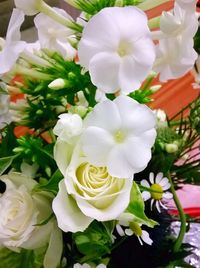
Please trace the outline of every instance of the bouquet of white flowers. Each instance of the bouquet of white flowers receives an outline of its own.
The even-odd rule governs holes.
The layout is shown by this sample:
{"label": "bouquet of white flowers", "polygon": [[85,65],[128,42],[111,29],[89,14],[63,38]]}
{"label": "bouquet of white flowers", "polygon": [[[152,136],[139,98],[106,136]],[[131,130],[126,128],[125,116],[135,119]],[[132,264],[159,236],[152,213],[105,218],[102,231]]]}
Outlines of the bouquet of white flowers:
{"label": "bouquet of white flowers", "polygon": [[[200,162],[199,138],[200,132],[200,101],[199,97],[172,118],[168,118],[162,110],[151,110],[147,104],[153,101],[152,94],[160,88],[160,84],[155,84],[154,79],[158,76],[161,82],[181,77],[193,68],[198,56],[196,51],[199,45],[198,19],[195,0],[177,0],[171,4],[171,10],[162,12],[158,17],[149,17],[149,10],[164,3],[169,0],[64,0],[82,12],[76,21],[62,9],[51,7],[42,0],[15,0],[15,5],[8,28],[6,38],[0,40],[0,251],[0,268],[49,268],[64,267],[68,268],[111,267],[188,267],[183,258],[190,253],[183,241],[186,230],[186,217],[175,190],[183,183],[199,184]],[[38,32],[38,41],[34,43],[27,43],[21,39],[20,31],[25,15],[35,15],[34,22]],[[177,237],[171,235],[170,223],[176,217],[168,215],[167,200],[174,199],[180,218],[180,229]]]}

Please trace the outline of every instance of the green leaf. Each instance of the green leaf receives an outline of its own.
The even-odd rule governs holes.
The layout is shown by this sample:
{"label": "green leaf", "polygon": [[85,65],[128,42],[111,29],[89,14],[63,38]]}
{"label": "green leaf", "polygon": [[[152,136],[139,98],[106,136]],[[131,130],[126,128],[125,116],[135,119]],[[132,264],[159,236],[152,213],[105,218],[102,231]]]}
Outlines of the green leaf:
{"label": "green leaf", "polygon": [[21,252],[19,253],[17,253],[5,248],[1,248],[3,249],[0,249],[0,268],[41,268],[43,267],[42,262],[43,262],[44,254],[46,250],[46,248],[38,249],[34,251],[28,250],[21,250]]}
{"label": "green leaf", "polygon": [[142,198],[140,190],[138,186],[134,181],[132,186],[130,202],[128,207],[126,211],[130,213],[134,216],[134,221],[138,222],[136,223],[147,225],[147,226],[152,228],[159,223],[153,220],[148,218],[145,214],[145,207],[144,202]]}
{"label": "green leaf", "polygon": [[57,169],[48,182],[44,184],[39,184],[35,186],[37,187],[33,189],[36,191],[40,190],[43,191],[49,191],[55,193],[59,192],[58,191],[58,186],[59,182],[63,179],[63,176],[59,170],[60,169]]}
{"label": "green leaf", "polygon": [[107,228],[105,228],[103,224],[99,222],[95,221],[93,221],[87,229],[83,232],[78,232],[74,234],[73,235],[73,239],[75,242],[78,249],[82,254],[87,255],[88,259],[93,259],[98,258],[102,256],[107,253],[110,253],[112,242],[110,233],[108,233]]}
{"label": "green leaf", "polygon": [[12,163],[15,158],[18,156],[16,155],[12,156],[11,156],[0,158],[0,175],[2,175]]}

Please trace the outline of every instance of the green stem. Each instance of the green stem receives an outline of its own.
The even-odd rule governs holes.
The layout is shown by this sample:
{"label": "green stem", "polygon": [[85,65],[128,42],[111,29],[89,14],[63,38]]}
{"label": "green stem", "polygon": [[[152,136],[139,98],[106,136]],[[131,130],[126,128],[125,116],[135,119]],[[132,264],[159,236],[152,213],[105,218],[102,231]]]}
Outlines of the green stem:
{"label": "green stem", "polygon": [[137,7],[145,11],[151,9],[160,5],[164,3],[169,2],[169,0],[147,0],[141,3],[142,4],[137,5]]}
{"label": "green stem", "polygon": [[169,172],[168,173],[168,178],[171,185],[171,191],[173,195],[173,198],[179,213],[179,217],[181,222],[180,230],[177,238],[175,242],[173,250],[175,251],[173,252],[178,252],[181,246],[182,242],[183,241],[186,230],[186,217],[184,211],[176,193],[173,183],[172,179]]}
{"label": "green stem", "polygon": [[170,121],[170,126],[177,126],[178,125],[179,127],[180,123],[185,124],[185,123],[189,123],[189,120],[185,120],[187,119],[183,120],[180,120]]}

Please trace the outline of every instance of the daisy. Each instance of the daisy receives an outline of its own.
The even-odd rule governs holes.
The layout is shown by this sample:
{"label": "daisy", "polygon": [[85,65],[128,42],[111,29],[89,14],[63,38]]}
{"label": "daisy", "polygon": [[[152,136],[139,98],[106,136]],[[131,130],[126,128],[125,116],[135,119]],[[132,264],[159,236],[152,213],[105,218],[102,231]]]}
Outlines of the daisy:
{"label": "daisy", "polygon": [[162,203],[162,199],[170,199],[174,196],[168,191],[167,191],[171,186],[168,179],[169,178],[163,177],[163,173],[159,172],[155,177],[154,173],[151,172],[149,175],[149,179],[150,183],[146,180],[142,180],[141,183],[141,185],[145,187],[150,189],[150,191],[143,191],[142,194],[143,200],[145,201],[151,198],[152,198],[151,203],[151,210],[154,203],[158,211],[161,212],[160,206],[161,208],[162,206],[165,210],[166,209],[168,208]]}
{"label": "daisy", "polygon": [[[141,228],[142,224],[138,224],[138,223],[131,221],[133,222],[127,222],[127,223],[119,221],[119,222],[116,226],[116,230],[119,235],[121,236],[125,236],[125,235],[129,236],[136,235],[141,245],[143,245],[143,241],[144,242],[149,245],[152,245],[153,242],[149,235],[149,233]],[[122,226],[125,226],[125,228],[122,228]],[[126,228],[127,227],[129,228]]]}

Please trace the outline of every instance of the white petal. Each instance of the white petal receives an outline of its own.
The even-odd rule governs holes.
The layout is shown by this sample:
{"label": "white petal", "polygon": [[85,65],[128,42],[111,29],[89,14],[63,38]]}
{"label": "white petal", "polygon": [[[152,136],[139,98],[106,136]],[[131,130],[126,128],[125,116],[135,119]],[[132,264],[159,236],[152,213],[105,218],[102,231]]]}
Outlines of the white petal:
{"label": "white petal", "polygon": [[130,229],[125,229],[125,233],[127,236],[131,236],[135,233]]}
{"label": "white petal", "polygon": [[115,53],[109,52],[111,53],[104,52],[103,52],[96,54],[91,60],[89,66],[89,70],[93,84],[95,85],[103,91],[107,93],[113,93],[119,90],[118,76],[120,63],[121,61],[120,57]]}
{"label": "white petal", "polygon": [[163,190],[168,190],[171,186],[171,184],[170,183],[166,183],[163,187],[162,185]]}
{"label": "white petal", "polygon": [[161,172],[160,172],[156,175],[155,182],[155,183],[159,184],[161,181],[163,177],[163,173]]}
{"label": "white petal", "polygon": [[164,179],[163,177],[159,184],[162,186],[164,186],[169,183],[169,182],[168,178],[164,177]]}
{"label": "white petal", "polygon": [[6,41],[9,43],[13,42],[20,41],[21,37],[20,29],[22,24],[24,21],[24,15],[23,11],[19,10],[14,8],[10,19],[8,28],[6,36]]}
{"label": "white petal", "polygon": [[120,236],[124,236],[125,234],[123,229],[118,223],[116,226],[116,230]]}
{"label": "white petal", "polygon": [[141,181],[141,185],[146,187],[149,188],[150,186],[150,185],[147,180],[142,179],[144,180]]}
{"label": "white petal", "polygon": [[147,231],[143,230],[142,232],[142,236],[141,237],[144,242],[149,245],[152,245],[153,241],[149,236],[149,233]]}
{"label": "white petal", "polygon": [[160,203],[159,204],[162,208],[167,209],[169,209],[160,201],[156,201]]}
{"label": "white petal", "polygon": [[113,138],[108,131],[98,127],[89,127],[83,132],[82,137],[83,150],[86,156],[93,165],[102,166],[106,166],[106,161],[109,156],[109,153],[114,144],[114,140]]}
{"label": "white petal", "polygon": [[143,192],[141,193],[143,194],[141,194],[144,201],[146,201],[151,198],[151,194],[149,192],[145,191]]}
{"label": "white petal", "polygon": [[149,175],[149,179],[152,185],[153,183],[154,185],[154,173],[152,171]]}
{"label": "white petal", "polygon": [[155,203],[157,209],[159,213],[161,213],[160,206],[159,207],[159,202],[157,200]]}
{"label": "white petal", "polygon": [[121,126],[121,121],[120,114],[118,108],[114,102],[107,99],[106,100],[96,105],[91,113],[89,113],[84,121],[85,127],[90,126],[95,126],[106,129],[107,130],[112,133],[113,133],[118,130]]}
{"label": "white petal", "polygon": [[78,207],[75,200],[67,193],[64,181],[63,179],[59,184],[59,191],[52,204],[52,207],[57,219],[59,228],[65,232],[73,232],[84,231],[89,225],[93,220],[93,219],[84,215]]}
{"label": "white petal", "polygon": [[133,174],[134,170],[130,163],[129,163],[124,155],[123,148],[119,145],[115,145],[109,153],[107,160],[107,166],[109,173],[110,174],[115,177],[124,178],[129,178],[133,177]]}
{"label": "white petal", "polygon": [[152,211],[153,207],[154,199],[152,199],[150,203],[150,208]]}
{"label": "white petal", "polygon": [[61,230],[58,227],[56,221],[52,230],[51,234],[50,239],[47,250],[45,254],[43,265],[44,265],[44,268],[55,268],[59,266],[60,264],[63,247],[62,234]]}
{"label": "white petal", "polygon": [[169,192],[167,192],[163,194],[163,198],[170,199],[174,198],[173,197],[173,194]]}

